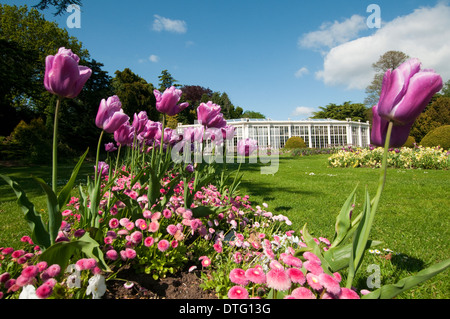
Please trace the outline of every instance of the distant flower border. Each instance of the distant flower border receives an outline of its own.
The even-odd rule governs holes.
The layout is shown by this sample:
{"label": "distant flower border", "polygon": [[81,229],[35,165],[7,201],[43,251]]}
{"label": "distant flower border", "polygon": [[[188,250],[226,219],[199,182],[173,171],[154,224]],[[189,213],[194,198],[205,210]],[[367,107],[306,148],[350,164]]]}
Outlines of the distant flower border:
{"label": "distant flower border", "polygon": [[[400,148],[391,148],[388,153],[387,163],[388,167],[404,169],[449,169],[450,165],[450,152],[439,147],[425,147],[417,145],[413,148],[404,147]],[[381,162],[384,149],[380,147],[358,148],[347,147],[342,149],[328,158],[328,164],[332,167],[364,167],[377,168],[381,167]]]}

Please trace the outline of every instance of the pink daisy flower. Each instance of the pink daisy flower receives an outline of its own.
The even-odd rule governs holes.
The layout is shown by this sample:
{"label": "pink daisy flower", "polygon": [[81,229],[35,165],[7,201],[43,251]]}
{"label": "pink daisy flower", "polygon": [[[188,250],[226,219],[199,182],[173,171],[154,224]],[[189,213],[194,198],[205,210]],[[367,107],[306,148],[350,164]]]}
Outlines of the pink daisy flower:
{"label": "pink daisy flower", "polygon": [[36,296],[41,299],[45,299],[51,296],[52,292],[53,292],[53,288],[52,286],[45,283],[44,284],[37,288],[36,291]]}
{"label": "pink daisy flower", "polygon": [[359,295],[354,291],[351,289],[345,288],[341,288],[341,292],[339,296],[339,299],[360,299]]}
{"label": "pink daisy flower", "polygon": [[48,265],[46,261],[42,261],[36,264],[36,265],[41,273],[43,271],[46,269],[47,269]]}
{"label": "pink daisy flower", "polygon": [[330,275],[325,273],[321,273],[319,276],[319,280],[321,284],[326,290],[328,292],[334,295],[339,295],[341,291],[341,288],[338,281],[332,276]]}
{"label": "pink daisy flower", "polygon": [[130,236],[131,242],[134,244],[138,244],[142,241],[143,237],[143,235],[140,231],[137,231],[133,232]]}
{"label": "pink daisy flower", "polygon": [[160,251],[162,252],[166,251],[169,247],[170,246],[168,241],[166,240],[163,240],[159,241],[157,246]]}
{"label": "pink daisy flower", "polygon": [[49,275],[48,276],[52,278],[58,276],[60,273],[61,269],[60,265],[56,264],[53,264],[47,268],[45,272]]}
{"label": "pink daisy flower", "polygon": [[341,275],[337,272],[336,272],[334,273],[333,274],[334,278],[340,283],[342,279]]}
{"label": "pink daisy flower", "polygon": [[154,221],[152,221],[149,226],[148,230],[153,233],[157,232],[159,228],[159,226],[160,226],[158,222]]}
{"label": "pink daisy flower", "polygon": [[283,256],[282,260],[285,264],[289,266],[296,267],[300,268],[302,266],[302,262],[300,259],[289,254],[287,254]]}
{"label": "pink daisy flower", "polygon": [[211,265],[211,260],[207,257],[206,257],[202,259],[201,263],[203,267],[207,267]]}
{"label": "pink daisy flower", "polygon": [[143,213],[143,217],[147,219],[150,219],[152,215],[152,212],[148,210],[144,210]]}
{"label": "pink daisy flower", "polygon": [[126,248],[125,250],[125,254],[126,258],[130,259],[134,259],[135,258],[137,254],[135,250],[130,248]]}
{"label": "pink daisy flower", "polygon": [[233,283],[240,285],[244,285],[243,286],[247,285],[249,281],[246,276],[246,272],[242,269],[240,268],[236,268],[230,271],[229,278]]}
{"label": "pink daisy flower", "polygon": [[178,227],[172,224],[170,225],[166,228],[166,229],[169,234],[173,236],[175,235],[178,229]]}
{"label": "pink daisy flower", "polygon": [[106,251],[106,257],[110,260],[116,260],[118,257],[118,252],[113,249]]}
{"label": "pink daisy flower", "polygon": [[154,243],[154,238],[150,236],[148,238],[147,236],[144,240],[144,245],[147,247],[151,247]]}
{"label": "pink daisy flower", "polygon": [[25,277],[26,278],[34,278],[39,272],[39,268],[37,266],[31,265],[33,266],[28,266],[22,270],[21,275]]}
{"label": "pink daisy flower", "polygon": [[171,218],[172,214],[172,213],[169,209],[165,209],[164,208],[163,213],[164,218],[168,219]]}
{"label": "pink daisy flower", "polygon": [[300,269],[296,268],[289,268],[288,270],[287,268],[287,273],[291,281],[298,284],[303,285],[306,281],[305,275],[303,273]]}
{"label": "pink daisy flower", "polygon": [[312,273],[308,273],[306,276],[306,278],[308,285],[312,288],[317,291],[319,291],[323,288],[320,282],[319,277],[320,276],[315,275]]}
{"label": "pink daisy flower", "polygon": [[267,286],[274,289],[281,291],[283,291],[288,290],[291,286],[291,281],[288,275],[283,269],[273,268],[268,272],[266,276]]}
{"label": "pink daisy flower", "polygon": [[313,253],[309,252],[304,252],[303,255],[304,258],[310,261],[314,261],[318,263],[320,265],[321,265],[321,261],[319,257]]}
{"label": "pink daisy flower", "polygon": [[300,287],[295,289],[294,289],[291,294],[294,298],[299,299],[316,299],[316,297],[312,291],[304,287]]}
{"label": "pink daisy flower", "polygon": [[251,268],[245,271],[245,277],[250,281],[257,284],[262,284],[266,282],[266,276],[264,272],[260,269],[255,267],[256,268]]}
{"label": "pink daisy flower", "polygon": [[283,265],[279,262],[277,260],[273,260],[269,263],[269,267],[272,269],[284,269]]}
{"label": "pink daisy flower", "polygon": [[229,299],[248,299],[249,295],[248,292],[244,287],[240,286],[233,286],[228,292],[227,296],[228,294]]}
{"label": "pink daisy flower", "polygon": [[318,275],[324,272],[320,264],[314,261],[310,260],[309,260],[304,263],[303,264],[306,270],[313,274]]}

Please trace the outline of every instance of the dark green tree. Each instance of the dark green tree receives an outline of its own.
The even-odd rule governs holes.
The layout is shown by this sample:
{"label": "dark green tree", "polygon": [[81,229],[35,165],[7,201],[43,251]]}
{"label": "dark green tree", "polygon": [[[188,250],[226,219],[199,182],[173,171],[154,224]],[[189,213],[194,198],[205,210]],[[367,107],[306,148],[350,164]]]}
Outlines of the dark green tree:
{"label": "dark green tree", "polygon": [[365,121],[369,120],[368,115],[368,110],[363,103],[352,103],[349,101],[347,101],[340,105],[332,103],[329,104],[325,107],[320,106],[318,112],[313,112],[313,116],[310,118],[317,119],[328,119],[345,120],[350,117],[354,121]]}
{"label": "dark green tree", "polygon": [[138,75],[132,72],[129,68],[126,68],[122,71],[116,71],[112,83],[115,94],[120,98],[124,112],[132,119],[134,114],[142,111],[146,111],[149,118],[154,121],[159,120],[160,114],[156,109],[156,100],[153,92],[155,88],[151,83],[147,83],[147,81]]}
{"label": "dark green tree", "polygon": [[264,119],[267,117],[261,113],[260,112],[247,110],[240,116],[244,118],[259,119]]}
{"label": "dark green tree", "polygon": [[69,5],[73,4],[77,5],[82,6],[82,1],[80,0],[40,0],[40,2],[34,6],[32,6],[40,10],[44,10],[50,7],[55,7],[56,11],[54,14],[55,16],[60,15],[64,12]]}
{"label": "dark green tree", "polygon": [[160,80],[159,85],[159,89],[158,89],[162,94],[164,91],[164,90],[169,88],[172,86],[179,88],[182,85],[175,83],[178,82],[178,81],[174,79],[172,75],[167,71],[169,70],[163,70],[160,76],[158,76],[159,80]]}

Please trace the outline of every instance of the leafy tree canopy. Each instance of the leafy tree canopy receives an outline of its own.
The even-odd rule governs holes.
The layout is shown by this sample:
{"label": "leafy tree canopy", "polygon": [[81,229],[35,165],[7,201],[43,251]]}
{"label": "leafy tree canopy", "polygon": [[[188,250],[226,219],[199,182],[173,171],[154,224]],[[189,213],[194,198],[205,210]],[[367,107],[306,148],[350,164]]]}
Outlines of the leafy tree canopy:
{"label": "leafy tree canopy", "polygon": [[54,14],[55,16],[60,15],[64,12],[69,5],[73,4],[81,6],[82,5],[81,0],[40,0],[37,4],[32,7],[34,7],[40,10],[44,10],[50,7],[55,7],[56,11]]}
{"label": "leafy tree canopy", "polygon": [[320,111],[314,112],[311,118],[316,119],[328,119],[345,120],[350,117],[354,121],[367,121],[370,119],[368,115],[370,109],[366,108],[365,104],[359,103],[352,103],[349,101],[347,101],[340,105],[338,105],[333,103],[329,104],[325,107],[319,106]]}

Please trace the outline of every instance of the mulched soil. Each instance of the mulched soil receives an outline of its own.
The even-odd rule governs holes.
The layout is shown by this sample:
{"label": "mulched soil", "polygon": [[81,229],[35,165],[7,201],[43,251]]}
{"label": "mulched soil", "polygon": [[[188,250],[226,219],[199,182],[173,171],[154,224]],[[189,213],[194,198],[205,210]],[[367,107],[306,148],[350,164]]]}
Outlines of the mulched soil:
{"label": "mulched soil", "polygon": [[[199,271],[190,272],[186,271],[182,271],[176,274],[156,280],[150,275],[144,274],[138,274],[133,270],[121,270],[117,277],[122,280],[107,280],[107,291],[102,299],[217,299],[213,291],[206,291],[199,287],[201,281]],[[132,282],[133,286],[130,288],[125,288],[123,284],[127,281]]]}

